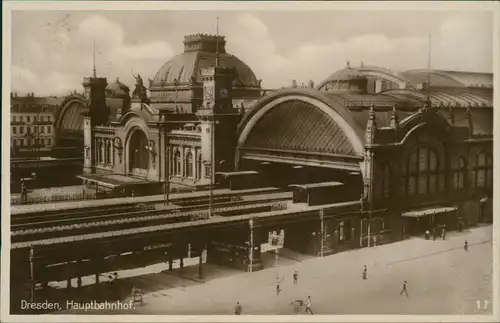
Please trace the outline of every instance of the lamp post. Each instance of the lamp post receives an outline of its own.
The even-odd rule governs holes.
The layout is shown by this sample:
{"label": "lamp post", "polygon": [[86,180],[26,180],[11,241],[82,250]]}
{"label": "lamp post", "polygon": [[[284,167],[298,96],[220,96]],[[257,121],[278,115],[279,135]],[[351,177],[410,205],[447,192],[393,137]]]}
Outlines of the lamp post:
{"label": "lamp post", "polygon": [[369,211],[368,225],[367,232],[367,236],[368,242],[367,240],[368,245],[366,246],[371,247],[371,211]]}
{"label": "lamp post", "polygon": [[209,167],[210,171],[210,175],[209,192],[209,218],[211,218],[213,214],[212,213],[213,194],[213,163],[207,161],[203,161],[203,163],[204,165]]}
{"label": "lamp post", "polygon": [[211,129],[210,152],[210,161],[203,161],[204,165],[209,167],[210,171],[209,197],[209,218],[211,218],[213,214],[212,205],[213,207],[213,188],[215,180],[215,143],[214,145],[215,139],[215,125],[219,123],[217,120],[213,119],[211,121]]}
{"label": "lamp post", "polygon": [[324,255],[324,238],[325,233],[324,222],[324,210],[322,209],[320,209],[319,213],[320,217],[321,225],[320,231],[321,229],[320,236],[320,257],[323,257]]}
{"label": "lamp post", "polygon": [[276,281],[277,285],[279,285],[281,281],[279,273],[279,248],[276,248],[275,251],[275,258],[276,276]]}

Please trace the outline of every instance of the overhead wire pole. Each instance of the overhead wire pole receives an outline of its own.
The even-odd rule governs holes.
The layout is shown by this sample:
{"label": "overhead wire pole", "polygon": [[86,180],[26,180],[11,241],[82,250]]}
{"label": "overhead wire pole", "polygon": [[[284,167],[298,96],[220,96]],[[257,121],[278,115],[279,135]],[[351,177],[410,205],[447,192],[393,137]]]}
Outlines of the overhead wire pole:
{"label": "overhead wire pole", "polygon": [[[213,214],[213,188],[215,180],[215,123],[216,125],[215,115],[213,115],[211,125],[211,145],[210,149],[211,159],[210,167],[211,171],[210,176],[209,199],[209,218],[211,218]],[[219,18],[217,15],[216,26],[216,58],[215,67],[219,67]],[[215,109],[215,105],[213,108]]]}
{"label": "overhead wire pole", "polygon": [[96,77],[96,43],[94,38],[93,45],[93,75],[95,79]]}
{"label": "overhead wire pole", "polygon": [[429,32],[428,39],[428,57],[427,76],[427,102],[430,103],[430,93],[431,75],[431,40],[432,42],[431,32]]}
{"label": "overhead wire pole", "polygon": [[216,26],[216,67],[219,67],[219,18],[217,15]]}

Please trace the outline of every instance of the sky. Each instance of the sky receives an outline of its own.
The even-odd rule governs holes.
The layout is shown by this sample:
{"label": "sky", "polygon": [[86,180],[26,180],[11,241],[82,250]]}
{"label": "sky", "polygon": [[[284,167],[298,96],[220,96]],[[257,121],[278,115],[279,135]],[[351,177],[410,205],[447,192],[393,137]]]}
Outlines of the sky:
{"label": "sky", "polygon": [[173,56],[183,51],[183,36],[195,33],[216,34],[216,17],[219,16],[219,33],[225,36],[227,41],[226,50],[250,66],[264,88],[276,88],[291,85],[293,79],[306,84],[311,79],[317,84],[334,72],[345,67],[347,60],[353,67],[360,64],[381,66],[395,71],[428,68],[429,43],[431,48],[430,66],[435,69],[483,72],[493,73],[493,16],[491,12],[471,11],[377,11],[169,11],[164,10],[146,11],[52,11],[16,11],[12,13],[11,40],[11,90],[20,94],[33,92],[37,95],[65,95],[75,90],[82,92],[81,82],[83,77],[92,75],[94,40],[96,45],[96,66],[98,76],[107,77],[109,84],[118,78],[132,89],[134,82],[132,73],[140,73],[144,79],[153,78],[159,68]]}

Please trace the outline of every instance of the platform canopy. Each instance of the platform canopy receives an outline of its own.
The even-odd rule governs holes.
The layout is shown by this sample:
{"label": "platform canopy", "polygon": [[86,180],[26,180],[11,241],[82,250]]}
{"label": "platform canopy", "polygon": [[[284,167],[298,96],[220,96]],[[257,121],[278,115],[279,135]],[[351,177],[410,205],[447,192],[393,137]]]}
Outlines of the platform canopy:
{"label": "platform canopy", "polygon": [[403,217],[418,218],[423,217],[429,215],[443,213],[449,212],[457,210],[457,208],[455,207],[433,207],[435,208],[431,208],[416,210],[409,211],[402,214]]}
{"label": "platform canopy", "polygon": [[340,186],[344,185],[343,183],[334,181],[332,182],[311,183],[309,184],[295,184],[289,185],[290,188],[300,190],[306,191],[314,189],[328,188]]}
{"label": "platform canopy", "polygon": [[100,186],[112,189],[120,187],[126,187],[146,185],[154,183],[160,183],[157,181],[153,181],[142,178],[132,176],[128,176],[117,174],[84,174],[77,176],[77,177],[88,182],[96,184]]}
{"label": "platform canopy", "polygon": [[235,172],[217,172],[216,174],[217,176],[221,176],[225,178],[229,178],[237,176],[250,175],[255,175],[260,174],[256,171],[239,171]]}

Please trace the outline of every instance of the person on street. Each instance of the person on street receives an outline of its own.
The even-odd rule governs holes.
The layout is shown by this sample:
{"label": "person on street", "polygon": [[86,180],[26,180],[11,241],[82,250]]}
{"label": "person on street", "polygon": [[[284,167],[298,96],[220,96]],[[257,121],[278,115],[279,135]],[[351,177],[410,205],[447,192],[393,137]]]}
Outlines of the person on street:
{"label": "person on street", "polygon": [[432,231],[433,241],[435,241],[437,237],[437,234],[435,226]]}
{"label": "person on street", "polygon": [[468,242],[469,241],[465,240],[464,245],[464,249],[467,253],[468,251]]}
{"label": "person on street", "polygon": [[278,278],[280,277],[278,275],[276,278],[276,292],[278,297],[281,291],[280,284],[282,280],[283,279]]}
{"label": "person on street", "polygon": [[306,308],[305,312],[308,313],[312,314],[311,315],[315,314],[312,312],[311,305],[311,298],[309,295],[308,298],[306,301]]}
{"label": "person on street", "polygon": [[367,267],[368,266],[364,265],[364,269],[362,275],[363,280],[366,280],[367,278]]}
{"label": "person on street", "polygon": [[442,240],[445,240],[446,238],[446,228],[444,227],[443,226],[442,231],[441,236],[442,234]]}
{"label": "person on street", "polygon": [[401,296],[403,293],[404,292],[408,298],[408,295],[409,297],[407,290],[407,281],[404,281],[404,283],[401,291],[400,294]]}
{"label": "person on street", "polygon": [[235,307],[235,315],[241,315],[242,311],[242,307],[240,303],[238,301]]}
{"label": "person on street", "polygon": [[298,283],[298,273],[296,269],[293,274],[293,279],[294,285],[297,285]]}
{"label": "person on street", "polygon": [[135,286],[133,286],[132,289],[131,294],[132,300],[134,303],[138,303],[137,302],[142,304],[143,302],[143,295],[141,290]]}

